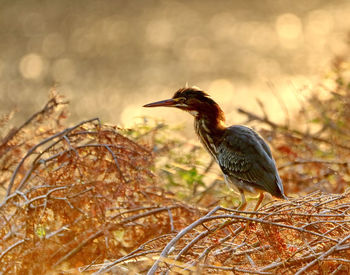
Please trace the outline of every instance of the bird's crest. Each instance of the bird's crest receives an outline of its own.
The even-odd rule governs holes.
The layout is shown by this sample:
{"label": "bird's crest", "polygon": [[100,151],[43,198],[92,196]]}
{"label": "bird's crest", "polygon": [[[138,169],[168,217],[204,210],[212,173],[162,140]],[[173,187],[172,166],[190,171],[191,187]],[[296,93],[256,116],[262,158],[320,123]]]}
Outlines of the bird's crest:
{"label": "bird's crest", "polygon": [[191,87],[185,87],[180,89],[174,94],[173,98],[183,97],[198,96],[202,96],[206,98],[210,98],[210,96],[199,88],[200,87],[193,86]]}

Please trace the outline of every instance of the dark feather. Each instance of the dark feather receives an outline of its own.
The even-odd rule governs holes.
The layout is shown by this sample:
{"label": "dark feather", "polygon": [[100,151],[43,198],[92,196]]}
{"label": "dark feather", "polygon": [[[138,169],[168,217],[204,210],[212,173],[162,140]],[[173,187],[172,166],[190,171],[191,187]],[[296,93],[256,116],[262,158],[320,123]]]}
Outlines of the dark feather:
{"label": "dark feather", "polygon": [[218,153],[218,161],[223,173],[234,181],[241,181],[251,186],[268,192],[277,197],[284,197],[283,186],[270,150],[268,146],[260,136],[250,128],[243,126],[232,126],[227,128],[221,143],[220,144],[217,149]]}
{"label": "dark feather", "polygon": [[[200,97],[202,101],[203,100],[210,99],[209,95],[203,91],[198,89],[199,88],[191,87],[187,87],[177,90],[176,92],[173,97],[173,98],[184,97],[190,98],[191,97],[196,97],[196,98]],[[210,100],[211,102],[213,101],[211,100]]]}

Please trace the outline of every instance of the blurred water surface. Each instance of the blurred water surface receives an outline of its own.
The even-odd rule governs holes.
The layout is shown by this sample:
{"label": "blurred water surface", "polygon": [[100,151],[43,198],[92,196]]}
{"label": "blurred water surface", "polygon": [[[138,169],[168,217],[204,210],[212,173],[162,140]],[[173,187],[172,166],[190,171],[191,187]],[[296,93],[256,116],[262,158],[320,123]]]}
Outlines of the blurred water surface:
{"label": "blurred water surface", "polygon": [[185,113],[161,109],[145,109],[141,107],[145,103],[170,97],[176,89],[188,84],[198,86],[210,92],[226,111],[229,123],[237,122],[235,107],[244,106],[248,109],[256,110],[256,96],[267,104],[269,113],[277,119],[285,117],[278,100],[284,100],[291,110],[298,108],[298,102],[306,96],[308,87],[328,70],[331,58],[348,52],[347,37],[350,26],[350,0],[324,0],[290,1],[285,0],[217,1],[204,0],[198,1],[172,0],[165,1],[87,0],[0,0],[0,98],[1,114],[18,107],[17,119],[22,120],[45,103],[49,89],[54,85],[71,101],[71,122],[98,116],[104,121],[130,126],[136,117],[143,115],[165,117],[168,123],[184,121],[192,124]]}

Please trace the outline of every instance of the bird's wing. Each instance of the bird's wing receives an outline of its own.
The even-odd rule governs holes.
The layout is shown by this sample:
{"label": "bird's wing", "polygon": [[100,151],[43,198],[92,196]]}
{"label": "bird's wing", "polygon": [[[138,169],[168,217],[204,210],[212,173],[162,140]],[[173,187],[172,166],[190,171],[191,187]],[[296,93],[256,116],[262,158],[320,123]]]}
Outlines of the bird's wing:
{"label": "bird's wing", "polygon": [[282,183],[279,177],[275,163],[272,157],[271,152],[268,146],[261,137],[250,128],[243,126],[230,126],[227,130],[220,144],[217,149],[218,153],[218,162],[223,172],[230,177],[232,177],[237,180],[250,183],[263,190],[267,191],[273,195],[279,197],[283,196],[283,188]]}

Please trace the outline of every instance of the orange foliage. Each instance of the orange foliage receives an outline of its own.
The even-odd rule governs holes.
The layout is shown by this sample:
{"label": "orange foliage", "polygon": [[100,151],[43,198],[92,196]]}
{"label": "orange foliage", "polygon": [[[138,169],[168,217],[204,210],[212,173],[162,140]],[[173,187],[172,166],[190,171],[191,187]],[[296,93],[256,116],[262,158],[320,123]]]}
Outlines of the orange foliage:
{"label": "orange foliage", "polygon": [[[147,240],[180,228],[183,222],[192,221],[196,216],[190,208],[181,204],[166,196],[163,191],[154,184],[154,177],[149,168],[152,164],[153,157],[150,151],[118,133],[118,128],[101,125],[97,118],[82,122],[72,127],[64,129],[61,125],[62,112],[57,109],[62,103],[58,97],[53,97],[44,108],[28,124],[13,135],[4,138],[1,147],[2,186],[7,188],[4,199],[0,206],[1,240],[1,272],[44,274],[51,270],[56,270],[77,267],[110,258],[121,257]],[[170,222],[167,211],[172,211],[177,218]]]}

